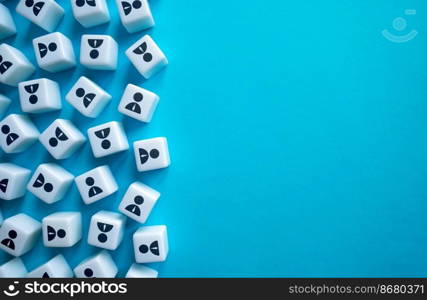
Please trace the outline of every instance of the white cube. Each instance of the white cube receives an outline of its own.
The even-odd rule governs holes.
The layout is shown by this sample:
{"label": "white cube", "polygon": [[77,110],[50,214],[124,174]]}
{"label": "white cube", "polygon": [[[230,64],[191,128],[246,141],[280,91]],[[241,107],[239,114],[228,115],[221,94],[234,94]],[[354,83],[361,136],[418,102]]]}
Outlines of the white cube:
{"label": "white cube", "polygon": [[118,272],[118,268],[112,259],[109,253],[105,249],[103,251],[84,260],[77,266],[74,269],[74,273],[77,278],[114,278]]}
{"label": "white cube", "polygon": [[5,220],[0,228],[0,248],[6,252],[14,256],[20,256],[32,249],[40,235],[41,231],[41,223],[32,218],[25,214],[21,213],[8,218]]}
{"label": "white cube", "polygon": [[142,263],[161,262],[165,260],[167,256],[169,248],[168,244],[167,231],[166,226],[162,225],[156,226],[146,226],[142,227],[134,233],[133,238],[135,259],[137,263]]}
{"label": "white cube", "polygon": [[54,0],[20,0],[15,10],[21,15],[30,21],[44,29],[49,32],[52,32],[57,26],[61,20],[64,14],[64,11],[61,6],[57,4]]}
{"label": "white cube", "polygon": [[73,274],[72,270],[69,265],[66,261],[62,254],[59,254],[44,264],[35,269],[27,274],[27,278],[72,278]]}
{"label": "white cube", "polygon": [[2,4],[0,4],[0,39],[3,39],[11,36],[15,34],[16,34],[16,27],[12,17],[8,8]]}
{"label": "white cube", "polygon": [[145,266],[141,264],[133,263],[129,269],[125,276],[125,278],[157,278],[159,273],[155,270]]}
{"label": "white cube", "polygon": [[2,117],[7,110],[11,102],[10,98],[7,97],[1,94],[0,95],[0,117]]}
{"label": "white cube", "polygon": [[102,157],[123,151],[128,150],[129,146],[127,138],[125,132],[121,123],[114,121],[106,123],[87,129],[88,136],[94,156],[97,158]]}
{"label": "white cube", "polygon": [[73,125],[71,121],[63,119],[57,119],[45,129],[39,137],[39,140],[41,143],[55,159],[65,159],[70,157],[78,149],[85,143],[86,137]]}
{"label": "white cube", "polygon": [[42,219],[43,242],[46,247],[71,247],[75,245],[81,239],[82,235],[82,217],[80,212],[57,212],[59,213],[54,213],[47,216]]}
{"label": "white cube", "polygon": [[72,68],[76,65],[76,61],[72,43],[66,36],[59,32],[55,32],[41,36],[37,38],[33,39],[33,46],[37,62],[40,68],[50,72],[58,72]]}
{"label": "white cube", "polygon": [[121,21],[123,25],[129,33],[132,33],[152,27],[155,23],[147,0],[116,0],[117,5]]}
{"label": "white cube", "polygon": [[159,192],[139,182],[135,182],[130,185],[125,194],[119,206],[119,211],[125,215],[140,223],[145,223],[150,213],[157,201],[160,196]]}
{"label": "white cube", "polygon": [[7,44],[3,43],[4,44],[0,44],[0,83],[12,86],[17,86],[19,82],[23,81],[30,77],[35,70],[35,68],[32,64],[21,51]]}
{"label": "white cube", "polygon": [[29,182],[27,188],[30,192],[40,199],[49,204],[56,202],[62,199],[66,194],[68,190],[71,186],[73,182],[74,176],[59,165],[51,163],[47,163],[39,165]]}
{"label": "white cube", "polygon": [[142,88],[132,84],[128,84],[123,94],[120,102],[118,108],[119,112],[140,121],[145,122],[150,122],[159,101],[159,96],[154,93]]}
{"label": "white cube", "polygon": [[20,101],[22,111],[30,113],[41,113],[51,111],[59,110],[62,108],[61,97],[59,86],[56,82],[45,78],[44,78],[22,82],[18,85]]}
{"label": "white cube", "polygon": [[110,21],[110,16],[107,4],[105,0],[71,0],[71,4],[74,17],[83,27],[87,28],[99,25],[106,23]]}
{"label": "white cube", "polygon": [[163,137],[141,140],[134,142],[133,146],[134,148],[134,152],[137,169],[139,172],[152,170],[156,169],[167,168],[170,164],[170,159],[167,141],[167,139]]}
{"label": "white cube", "polygon": [[40,133],[29,118],[24,115],[12,114],[9,115],[0,122],[0,144],[3,150],[7,153],[18,153],[24,151],[36,142]]}
{"label": "white cube", "polygon": [[0,266],[0,278],[25,278],[28,272],[24,264],[21,259],[17,257],[12,259]]}
{"label": "white cube", "polygon": [[88,68],[92,69],[103,70],[115,70],[117,66],[118,48],[118,44],[111,36],[107,35],[82,35],[81,41],[80,56],[80,63]]}
{"label": "white cube", "polygon": [[16,199],[21,197],[25,195],[26,189],[25,188],[29,179],[31,174],[30,170],[11,163],[0,163],[0,199],[7,200],[11,200]]}
{"label": "white cube", "polygon": [[105,165],[93,169],[75,178],[75,182],[82,198],[85,204],[89,204],[95,202],[115,193],[118,189],[118,186],[113,176],[109,167]]}
{"label": "white cube", "polygon": [[87,240],[90,245],[103,248],[110,250],[114,250],[118,247],[121,242],[123,237],[124,229],[126,218],[121,214],[115,212],[105,211],[100,211],[92,216],[89,229],[88,240]]}
{"label": "white cube", "polygon": [[165,55],[149,35],[145,35],[139,40],[126,50],[126,55],[131,62],[141,75],[148,79],[167,65],[168,61]]}
{"label": "white cube", "polygon": [[109,102],[111,100],[111,96],[94,82],[83,76],[78,79],[78,80],[71,89],[66,96],[66,100],[76,109],[81,113],[86,116],[92,118],[96,118],[102,111]]}

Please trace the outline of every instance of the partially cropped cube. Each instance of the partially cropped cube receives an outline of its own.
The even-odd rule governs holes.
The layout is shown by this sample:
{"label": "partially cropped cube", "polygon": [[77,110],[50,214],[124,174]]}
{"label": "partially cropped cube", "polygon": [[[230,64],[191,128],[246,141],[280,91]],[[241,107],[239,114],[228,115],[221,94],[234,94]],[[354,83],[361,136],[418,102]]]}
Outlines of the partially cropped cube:
{"label": "partially cropped cube", "polygon": [[82,261],[79,265],[74,268],[74,273],[77,278],[114,278],[118,272],[118,268],[112,259],[109,253],[105,249],[97,254],[92,256]]}
{"label": "partially cropped cube", "polygon": [[0,278],[25,278],[27,274],[27,270],[23,262],[20,258],[14,258],[0,266]]}
{"label": "partially cropped cube", "polygon": [[49,127],[45,129],[39,137],[39,140],[41,143],[55,159],[64,159],[68,158],[76,152],[86,141],[86,137],[73,125],[71,121],[63,119],[56,119]]}
{"label": "partially cropped cube", "polygon": [[118,190],[118,186],[116,181],[109,167],[105,165],[93,169],[75,178],[75,182],[80,193],[81,197],[85,204],[89,204],[100,200],[114,193]]}
{"label": "partially cropped cube", "polygon": [[133,263],[129,269],[125,276],[125,278],[157,278],[159,273],[155,270],[145,266],[141,264]]}
{"label": "partially cropped cube", "polygon": [[110,16],[106,0],[72,0],[71,2],[72,10],[74,17],[83,27],[87,28],[99,25],[106,23],[110,21]]}
{"label": "partially cropped cube", "polygon": [[31,172],[30,170],[11,163],[0,163],[0,199],[7,200],[11,200],[16,199],[21,197],[25,195],[26,189],[25,188],[29,179],[30,179]]}
{"label": "partially cropped cube", "polygon": [[155,23],[147,0],[116,0],[117,7],[119,12],[120,18],[123,25],[129,33],[132,33],[152,27]]}
{"label": "partially cropped cube", "polygon": [[97,158],[102,157],[123,151],[128,150],[129,146],[127,138],[125,132],[121,123],[115,121],[111,121],[88,129],[88,136],[94,156]]}
{"label": "partially cropped cube", "polygon": [[165,261],[169,250],[167,234],[167,230],[166,226],[162,225],[157,226],[146,226],[142,227],[134,233],[133,238],[134,249],[135,259],[137,263],[143,263],[160,262]]}
{"label": "partially cropped cube", "polygon": [[53,0],[45,0],[41,1],[35,0],[20,0],[15,10],[21,15],[40,27],[49,32],[52,32],[57,26],[61,20],[64,14],[62,7]]}
{"label": "partially cropped cube", "polygon": [[40,133],[29,118],[24,115],[12,114],[9,115],[0,122],[0,144],[3,150],[7,153],[18,153],[24,151],[36,142]]}
{"label": "partially cropped cube", "polygon": [[22,111],[30,113],[40,113],[58,110],[62,108],[61,96],[59,86],[56,82],[46,78],[42,78],[33,80],[22,82],[18,85],[20,101]]}
{"label": "partially cropped cube", "polygon": [[69,265],[66,261],[62,254],[59,254],[44,264],[35,269],[27,274],[27,278],[69,278],[73,277],[73,272]]}
{"label": "partially cropped cube", "polygon": [[92,69],[101,70],[115,70],[117,66],[118,48],[118,44],[111,36],[107,35],[82,35],[81,41],[80,56],[80,63],[88,68]]}
{"label": "partially cropped cube", "polygon": [[35,70],[35,68],[32,64],[21,51],[7,44],[3,43],[4,44],[0,44],[0,83],[12,86],[17,86],[19,82],[23,81],[30,77]]}
{"label": "partially cropped cube", "polygon": [[154,93],[142,88],[132,84],[128,84],[123,94],[120,102],[118,108],[119,112],[140,121],[145,122],[150,122],[159,101],[159,97]]}
{"label": "partially cropped cube", "polygon": [[115,212],[105,211],[100,211],[93,215],[91,219],[89,230],[88,240],[88,244],[98,247],[110,250],[116,250],[123,238],[125,224],[126,220],[124,215]]}
{"label": "partially cropped cube", "polygon": [[0,4],[0,39],[3,39],[11,36],[15,34],[16,34],[16,27],[12,17],[8,8],[2,4]]}
{"label": "partially cropped cube", "polygon": [[60,32],[55,32],[45,35],[41,36],[37,38],[33,39],[33,45],[37,62],[39,67],[49,72],[58,72],[72,68],[76,65],[76,61],[74,52],[71,40]]}
{"label": "partially cropped cube", "polygon": [[156,138],[148,139],[143,140],[135,141],[133,145],[134,147],[134,152],[137,169],[140,172],[158,169],[165,168],[170,165],[170,159],[168,147],[167,139],[163,137]]}
{"label": "partially cropped cube", "polygon": [[58,212],[49,215],[43,218],[42,222],[43,240],[45,247],[71,247],[75,245],[81,239],[82,235],[82,217],[80,212]]}

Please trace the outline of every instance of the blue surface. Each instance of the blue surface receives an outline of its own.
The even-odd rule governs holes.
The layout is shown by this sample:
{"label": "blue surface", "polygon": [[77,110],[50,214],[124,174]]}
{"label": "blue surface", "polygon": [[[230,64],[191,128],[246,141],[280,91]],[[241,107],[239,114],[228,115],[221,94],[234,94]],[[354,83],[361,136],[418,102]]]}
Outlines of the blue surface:
{"label": "blue surface", "polygon": [[[89,71],[82,67],[52,75],[39,70],[33,77],[45,76],[59,81],[64,95],[79,76],[84,74],[93,79],[113,95],[113,101],[99,118],[92,120],[83,117],[66,103],[60,113],[31,116],[41,131],[58,116],[70,118],[82,129],[111,120],[123,121],[130,141],[158,136],[168,136],[172,162],[170,169],[137,174],[131,151],[103,159],[94,159],[88,144],[73,157],[60,163],[76,175],[107,162],[112,167],[121,189],[113,196],[88,206],[82,204],[75,186],[67,199],[49,206],[29,194],[24,199],[1,203],[5,217],[23,211],[39,219],[55,211],[77,209],[84,212],[84,239],[75,247],[63,250],[47,249],[39,242],[34,250],[22,257],[30,270],[61,251],[73,267],[81,260],[99,250],[87,245],[86,240],[89,216],[101,209],[115,210],[129,183],[139,180],[159,190],[162,195],[147,224],[168,224],[171,252],[166,262],[153,265],[162,277],[185,276],[427,276],[427,90],[426,3],[422,1],[340,1],[336,0],[276,1],[176,1],[152,0],[151,4],[157,25],[149,31],[169,58],[170,64],[165,70],[145,83],[123,55],[124,50],[144,33],[128,34],[119,23],[115,6],[111,0],[112,23],[85,31],[68,13],[58,29],[72,38],[78,55],[81,33],[111,33],[120,45],[120,68],[115,72]],[[116,109],[123,88],[128,81],[159,93],[161,100],[151,124],[143,125],[119,114]],[[7,42],[22,49],[34,63],[36,61],[29,40],[45,33],[14,13],[20,32]],[[421,33],[413,40],[402,44],[391,43],[380,34],[383,29],[392,29],[391,21],[400,15],[408,20],[408,30],[415,29]],[[130,236],[139,225],[129,219],[124,240],[118,250],[112,253],[122,276],[133,260]],[[31,151],[16,155],[2,155],[4,159],[33,169],[40,163],[53,160],[39,143]],[[15,99],[11,112],[19,111],[16,90],[0,86],[0,90]],[[404,9],[417,9],[417,16],[404,16]],[[13,8],[17,1],[9,0],[6,5]],[[69,11],[69,2],[58,1]]]}

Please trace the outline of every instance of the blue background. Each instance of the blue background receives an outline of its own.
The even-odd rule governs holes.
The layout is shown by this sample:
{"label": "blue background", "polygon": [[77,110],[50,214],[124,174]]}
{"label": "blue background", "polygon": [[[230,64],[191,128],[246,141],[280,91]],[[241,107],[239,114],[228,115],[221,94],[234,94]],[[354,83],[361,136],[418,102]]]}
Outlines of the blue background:
{"label": "blue background", "polygon": [[[37,219],[60,210],[82,210],[84,217],[84,239],[74,247],[63,250],[44,248],[41,241],[23,258],[30,271],[57,253],[63,253],[72,267],[89,255],[99,250],[86,244],[88,224],[91,215],[101,209],[115,210],[129,183],[139,180],[160,191],[162,195],[146,224],[167,224],[169,232],[170,253],[166,262],[152,265],[162,277],[215,276],[427,276],[427,79],[426,2],[412,0],[388,1],[325,0],[287,1],[178,1],[150,0],[157,26],[148,31],[167,55],[170,63],[166,70],[145,82],[124,56],[124,50],[145,33],[128,34],[121,25],[113,1],[108,1],[112,18],[109,24],[84,30],[72,17],[67,0],[60,3],[68,12],[58,29],[72,39],[78,56],[81,33],[109,33],[120,43],[119,68],[116,72],[90,71],[81,66],[61,73],[52,74],[39,70],[32,77],[48,77],[59,82],[64,96],[80,75],[87,75],[113,95],[113,99],[101,116],[94,120],[83,117],[65,101],[61,112],[30,116],[42,131],[57,117],[69,118],[82,129],[113,120],[123,121],[129,141],[165,135],[169,140],[172,164],[168,169],[137,174],[131,151],[101,159],[94,159],[88,143],[71,158],[59,163],[76,175],[102,164],[110,165],[120,185],[119,191],[111,197],[87,206],[83,204],[74,185],[67,198],[49,206],[28,193],[23,199],[0,203],[5,217],[24,211]],[[119,114],[116,109],[123,89],[129,81],[160,94],[161,100],[152,122],[145,125]],[[4,41],[22,49],[35,64],[31,39],[46,33],[13,12],[19,31],[18,36]],[[408,31],[415,29],[421,33],[409,43],[393,44],[381,35],[383,28],[392,30],[391,21],[400,15],[408,20]],[[131,235],[140,225],[128,219],[125,237],[120,247],[111,254],[120,267],[119,276],[123,276],[133,260]],[[39,143],[29,151],[15,155],[2,155],[2,159],[35,169],[37,165],[52,159]],[[0,91],[15,100],[9,112],[19,112],[17,89],[0,86]],[[403,16],[406,8],[417,9],[417,16]],[[17,1],[4,2],[13,10]],[[1,253],[2,263],[11,257]]]}

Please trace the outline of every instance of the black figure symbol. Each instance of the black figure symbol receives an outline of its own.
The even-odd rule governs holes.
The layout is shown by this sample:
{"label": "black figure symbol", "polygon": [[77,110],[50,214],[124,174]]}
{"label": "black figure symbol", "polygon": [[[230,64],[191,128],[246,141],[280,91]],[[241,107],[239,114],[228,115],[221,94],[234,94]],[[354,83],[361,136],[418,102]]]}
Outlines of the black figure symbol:
{"label": "black figure symbol", "polygon": [[134,53],[138,55],[143,55],[143,59],[145,62],[149,62],[151,61],[153,57],[151,53],[147,52],[147,44],[148,43],[144,42],[142,44],[137,47],[137,48],[133,50]]}
{"label": "black figure symbol", "polygon": [[12,62],[8,61],[3,61],[3,58],[0,54],[0,74],[3,74],[13,65]]}
{"label": "black figure symbol", "polygon": [[111,142],[107,139],[105,139],[109,136],[110,132],[110,128],[108,127],[103,129],[95,132],[94,133],[98,138],[102,140],[101,145],[102,148],[106,150],[110,148],[111,146]]}
{"label": "black figure symbol", "polygon": [[82,98],[83,98],[83,103],[85,108],[87,108],[91,103],[94,99],[96,95],[94,93],[90,93],[86,94],[86,91],[82,88],[78,88],[75,93],[77,97]]}
{"label": "black figure symbol", "polygon": [[43,174],[41,173],[40,173],[33,184],[33,187],[38,188],[43,187],[44,190],[49,193],[53,191],[53,185],[50,183],[45,183],[45,178]]}
{"label": "black figure symbol", "polygon": [[78,7],[82,7],[86,4],[85,3],[89,6],[95,7],[96,5],[96,1],[94,0],[76,0],[76,4]]}
{"label": "black figure symbol", "polygon": [[55,147],[58,145],[58,141],[65,141],[69,139],[62,130],[58,127],[55,130],[55,137],[50,138],[49,140],[49,144],[51,147]]}
{"label": "black figure symbol", "polygon": [[66,234],[65,230],[61,229],[60,229],[56,231],[53,227],[49,226],[47,226],[47,235],[48,241],[52,241],[56,237],[60,238],[64,238],[66,235]]}
{"label": "black figure symbol", "polygon": [[14,230],[10,230],[8,233],[9,238],[3,239],[1,242],[1,244],[11,249],[11,250],[15,250],[15,244],[13,240],[17,237],[17,232]]}
{"label": "black figure symbol", "polygon": [[4,178],[6,179],[2,179],[0,182],[0,191],[4,193],[6,193],[7,188],[9,180],[10,179]]}
{"label": "black figure symbol", "polygon": [[41,58],[45,57],[49,51],[51,52],[55,52],[57,49],[57,44],[54,42],[52,42],[48,44],[48,46],[42,43],[38,43],[38,47],[39,53]]}
{"label": "black figure symbol", "polygon": [[131,3],[124,1],[121,2],[124,13],[126,16],[130,14],[132,10],[133,7],[133,9],[137,9],[141,8],[142,4],[143,3],[139,0],[136,0]]}
{"label": "black figure symbol", "polygon": [[102,243],[105,243],[107,240],[108,239],[106,233],[110,232],[113,228],[113,225],[100,222],[97,222],[98,229],[102,232],[104,232],[98,235],[98,241]]}
{"label": "black figure symbol", "polygon": [[36,104],[38,101],[38,96],[34,94],[38,91],[39,85],[39,84],[35,83],[37,84],[33,84],[25,86],[24,85],[24,89],[25,89],[27,93],[31,94],[29,98],[29,102],[32,104]]}
{"label": "black figure symbol", "polygon": [[42,278],[50,278],[49,274],[46,272],[44,272],[42,276]]}
{"label": "black figure symbol", "polygon": [[138,92],[133,95],[133,99],[135,102],[128,103],[125,107],[128,110],[134,112],[138,114],[141,114],[141,108],[140,104],[137,104],[143,100],[143,94],[139,92]]}
{"label": "black figure symbol", "polygon": [[94,273],[92,269],[88,268],[86,268],[83,273],[85,273],[83,274],[87,277],[93,277],[93,273]]}
{"label": "black figure symbol", "polygon": [[147,150],[143,149],[144,148],[139,148],[139,152],[140,160],[141,164],[143,164],[147,162],[150,157],[154,159],[158,158],[160,154],[160,152],[156,149],[152,149],[148,154]]}
{"label": "black figure symbol", "polygon": [[102,39],[88,39],[88,43],[91,48],[93,48],[90,52],[90,54],[89,54],[92,59],[96,59],[99,55],[99,51],[95,49],[98,48],[103,44],[104,40]]}
{"label": "black figure symbol", "polygon": [[139,251],[143,254],[147,253],[149,251],[154,255],[159,256],[159,250],[158,241],[154,241],[148,246],[144,244],[143,244],[139,247]]}
{"label": "black figure symbol", "polygon": [[95,196],[103,192],[103,191],[100,187],[96,186],[94,186],[95,182],[95,180],[91,177],[87,177],[89,178],[86,178],[85,182],[90,188],[88,192],[88,196],[91,197]]}
{"label": "black figure symbol", "polygon": [[11,145],[13,142],[19,138],[19,135],[15,133],[10,133],[10,127],[8,125],[4,125],[1,127],[1,131],[4,135],[8,135],[6,137],[6,142],[7,146]]}
{"label": "black figure symbol", "polygon": [[138,195],[134,197],[134,203],[136,204],[130,204],[124,208],[126,209],[126,210],[136,215],[136,216],[140,216],[141,214],[141,210],[139,206],[140,205],[142,205],[144,201],[144,199],[143,197]]}
{"label": "black figure symbol", "polygon": [[30,8],[32,7],[33,14],[37,17],[43,7],[45,3],[41,1],[36,3],[35,4],[34,0],[26,0],[25,3],[26,6]]}

